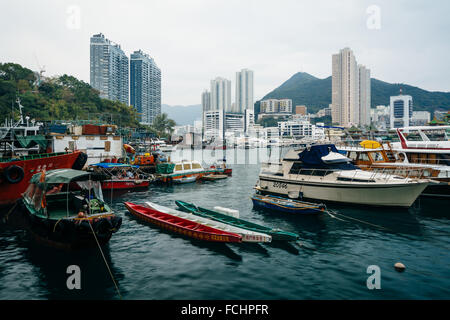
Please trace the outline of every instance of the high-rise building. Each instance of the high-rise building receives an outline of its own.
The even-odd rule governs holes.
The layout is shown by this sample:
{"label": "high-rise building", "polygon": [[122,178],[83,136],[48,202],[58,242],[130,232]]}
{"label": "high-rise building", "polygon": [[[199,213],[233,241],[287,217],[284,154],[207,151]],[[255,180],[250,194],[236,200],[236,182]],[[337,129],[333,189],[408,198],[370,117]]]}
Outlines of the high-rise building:
{"label": "high-rise building", "polygon": [[140,50],[131,54],[130,59],[130,102],[137,110],[141,117],[141,123],[152,124],[155,117],[161,113],[161,71],[151,57]]}
{"label": "high-rise building", "polygon": [[337,54],[332,54],[332,122],[340,125],[346,127],[361,125],[368,125],[370,121],[370,70],[363,66],[357,64],[354,54],[350,48],[344,48]]}
{"label": "high-rise building", "polygon": [[408,95],[403,95],[401,90],[399,96],[390,96],[390,129],[410,126],[411,119],[413,114],[413,104],[412,97]]}
{"label": "high-rise building", "polygon": [[307,107],[304,105],[297,105],[295,108],[295,114],[303,115],[307,115]]}
{"label": "high-rise building", "polygon": [[216,77],[218,78],[211,80],[211,110],[223,110],[226,112],[231,112],[231,81],[220,77]]}
{"label": "high-rise building", "polygon": [[243,69],[239,72],[236,72],[236,80],[235,103],[235,107],[232,112],[240,113],[244,113],[245,110],[254,110],[253,93],[253,71],[247,69]]}
{"label": "high-rise building", "polygon": [[370,70],[362,65],[358,65],[359,79],[359,125],[366,126],[370,125],[370,117],[371,95]]}
{"label": "high-rise building", "polygon": [[202,94],[202,110],[203,112],[210,111],[211,109],[211,94],[209,91],[205,90]]}
{"label": "high-rise building", "polygon": [[120,45],[116,44],[105,38],[105,37],[102,33],[91,36],[90,41],[90,85],[94,88],[100,91],[100,97],[109,99],[115,101],[119,101],[128,105],[129,103],[129,62],[128,58],[122,50]]}

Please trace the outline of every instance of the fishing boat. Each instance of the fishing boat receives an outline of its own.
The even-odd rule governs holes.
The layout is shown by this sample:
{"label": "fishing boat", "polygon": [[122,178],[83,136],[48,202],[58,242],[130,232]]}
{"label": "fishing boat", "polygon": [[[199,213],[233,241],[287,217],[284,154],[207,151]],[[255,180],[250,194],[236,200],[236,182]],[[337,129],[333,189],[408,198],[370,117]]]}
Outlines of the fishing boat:
{"label": "fishing boat", "polygon": [[146,202],[145,205],[150,208],[185,219],[207,226],[221,230],[238,234],[242,236],[242,242],[251,242],[255,243],[262,242],[271,242],[272,238],[271,236],[263,233],[257,232],[252,231],[247,229],[237,227],[227,224],[211,219],[195,215],[163,206],[150,202]]}
{"label": "fishing boat", "polygon": [[289,199],[284,198],[276,196],[255,194],[251,199],[253,203],[254,207],[271,210],[284,212],[294,214],[317,214],[323,212],[325,209],[325,205],[295,200]]}
{"label": "fishing boat", "polygon": [[208,226],[180,217],[147,207],[128,202],[123,202],[130,213],[139,219],[153,224],[161,228],[192,238],[205,241],[216,242],[222,242],[226,243],[231,242],[242,242],[242,236],[238,234],[221,230]]}
{"label": "fishing boat", "polygon": [[249,230],[266,234],[272,236],[272,240],[294,241],[298,239],[299,235],[289,232],[274,228],[271,228],[264,226],[231,216],[215,211],[199,207],[193,204],[178,200],[177,199],[176,203],[178,207],[182,210],[199,216],[208,218],[224,223]]}
{"label": "fishing boat", "polygon": [[179,184],[194,182],[199,178],[210,172],[203,168],[199,161],[192,160],[194,161],[188,160],[184,160],[174,163],[170,168],[171,171],[168,173],[164,173],[159,175],[161,181],[165,183],[181,183]]}
{"label": "fishing boat", "polygon": [[103,199],[100,181],[105,178],[89,172],[70,169],[56,169],[35,174],[31,179],[29,186],[23,195],[22,200],[29,223],[29,231],[39,241],[51,246],[66,249],[78,249],[92,246],[96,244],[102,245],[107,243],[114,232],[118,231],[122,222],[122,218],[115,215]]}
{"label": "fishing boat", "polygon": [[430,180],[408,178],[383,172],[372,172],[364,171],[349,162],[327,164],[321,159],[331,152],[339,153],[334,144],[323,144],[310,146],[301,151],[293,149],[288,152],[281,162],[273,163],[263,163],[256,188],[260,193],[287,197],[300,200],[325,201],[361,205],[400,207],[409,208],[428,185]]}
{"label": "fishing boat", "polygon": [[13,205],[16,201],[20,199],[22,194],[28,187],[31,177],[35,174],[45,170],[69,168],[80,169],[83,167],[87,160],[86,154],[80,151],[75,151],[71,152],[51,153],[34,154],[23,156],[16,158],[0,158],[0,207],[5,207]]}
{"label": "fishing boat", "polygon": [[107,175],[109,179],[102,181],[102,190],[110,192],[124,190],[137,190],[146,189],[149,187],[150,181],[148,176],[142,172],[139,171],[139,166],[135,165],[126,164],[118,163],[99,163],[88,166],[88,170],[99,173]]}

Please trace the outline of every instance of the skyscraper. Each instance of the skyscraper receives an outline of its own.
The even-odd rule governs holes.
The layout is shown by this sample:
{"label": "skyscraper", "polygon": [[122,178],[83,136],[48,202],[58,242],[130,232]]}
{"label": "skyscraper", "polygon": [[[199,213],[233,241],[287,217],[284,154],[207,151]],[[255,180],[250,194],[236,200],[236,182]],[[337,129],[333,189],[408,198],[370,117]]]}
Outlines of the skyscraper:
{"label": "skyscraper", "polygon": [[231,81],[220,77],[216,77],[218,78],[211,80],[211,110],[223,110],[226,112],[231,112]]}
{"label": "skyscraper", "polygon": [[236,72],[236,79],[235,108],[231,112],[240,113],[244,113],[244,111],[248,109],[250,110],[254,110],[253,95],[253,71],[246,69],[242,69],[240,72]]}
{"label": "skyscraper", "polygon": [[140,50],[131,54],[130,61],[130,99],[131,105],[133,105],[141,116],[141,123],[150,124],[152,123],[155,117],[161,113],[161,71],[151,57]]}
{"label": "skyscraper", "polygon": [[91,36],[90,41],[90,83],[92,87],[100,91],[100,97],[116,101],[119,101],[128,105],[129,103],[129,62],[128,58],[122,50],[120,45],[116,44],[105,38],[105,37],[102,33]]}
{"label": "skyscraper", "polygon": [[368,125],[370,122],[370,70],[361,65],[358,65],[351,49],[345,47],[337,54],[333,54],[332,59],[332,122],[347,127],[361,125]]}
{"label": "skyscraper", "polygon": [[205,90],[202,94],[202,110],[203,112],[210,111],[211,109],[211,94],[209,91]]}

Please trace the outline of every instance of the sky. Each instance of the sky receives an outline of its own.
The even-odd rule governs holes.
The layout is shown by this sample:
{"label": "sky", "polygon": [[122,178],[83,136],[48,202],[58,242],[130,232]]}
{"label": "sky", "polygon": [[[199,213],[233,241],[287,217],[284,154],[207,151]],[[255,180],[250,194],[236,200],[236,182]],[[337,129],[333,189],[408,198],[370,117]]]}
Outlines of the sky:
{"label": "sky", "polygon": [[331,55],[346,47],[351,47],[358,63],[369,67],[372,77],[392,83],[405,83],[433,91],[450,91],[450,18],[450,0],[416,1],[353,0],[325,1],[278,0],[274,1],[256,0],[148,0],[110,1],[96,0],[85,1],[69,0],[0,0],[0,62],[15,62],[36,71],[45,65],[45,76],[69,74],[89,83],[89,42],[92,35],[102,32],[109,40],[119,44],[128,56],[134,51],[140,49],[152,56],[162,72],[162,103],[172,105],[201,104],[201,93],[210,86],[210,80],[219,76],[232,80],[232,99],[234,99],[235,73],[245,67],[254,71],[254,99],[258,100],[298,72],[307,72],[319,78],[331,76]]}

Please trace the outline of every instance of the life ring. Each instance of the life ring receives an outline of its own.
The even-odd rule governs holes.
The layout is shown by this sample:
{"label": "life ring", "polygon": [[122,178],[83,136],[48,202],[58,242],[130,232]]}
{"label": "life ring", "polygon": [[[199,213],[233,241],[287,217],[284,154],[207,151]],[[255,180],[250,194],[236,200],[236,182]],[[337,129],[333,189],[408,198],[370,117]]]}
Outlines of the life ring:
{"label": "life ring", "polygon": [[24,171],[22,167],[15,165],[14,165],[7,167],[3,172],[3,174],[8,183],[13,184],[19,183],[24,177]]}

